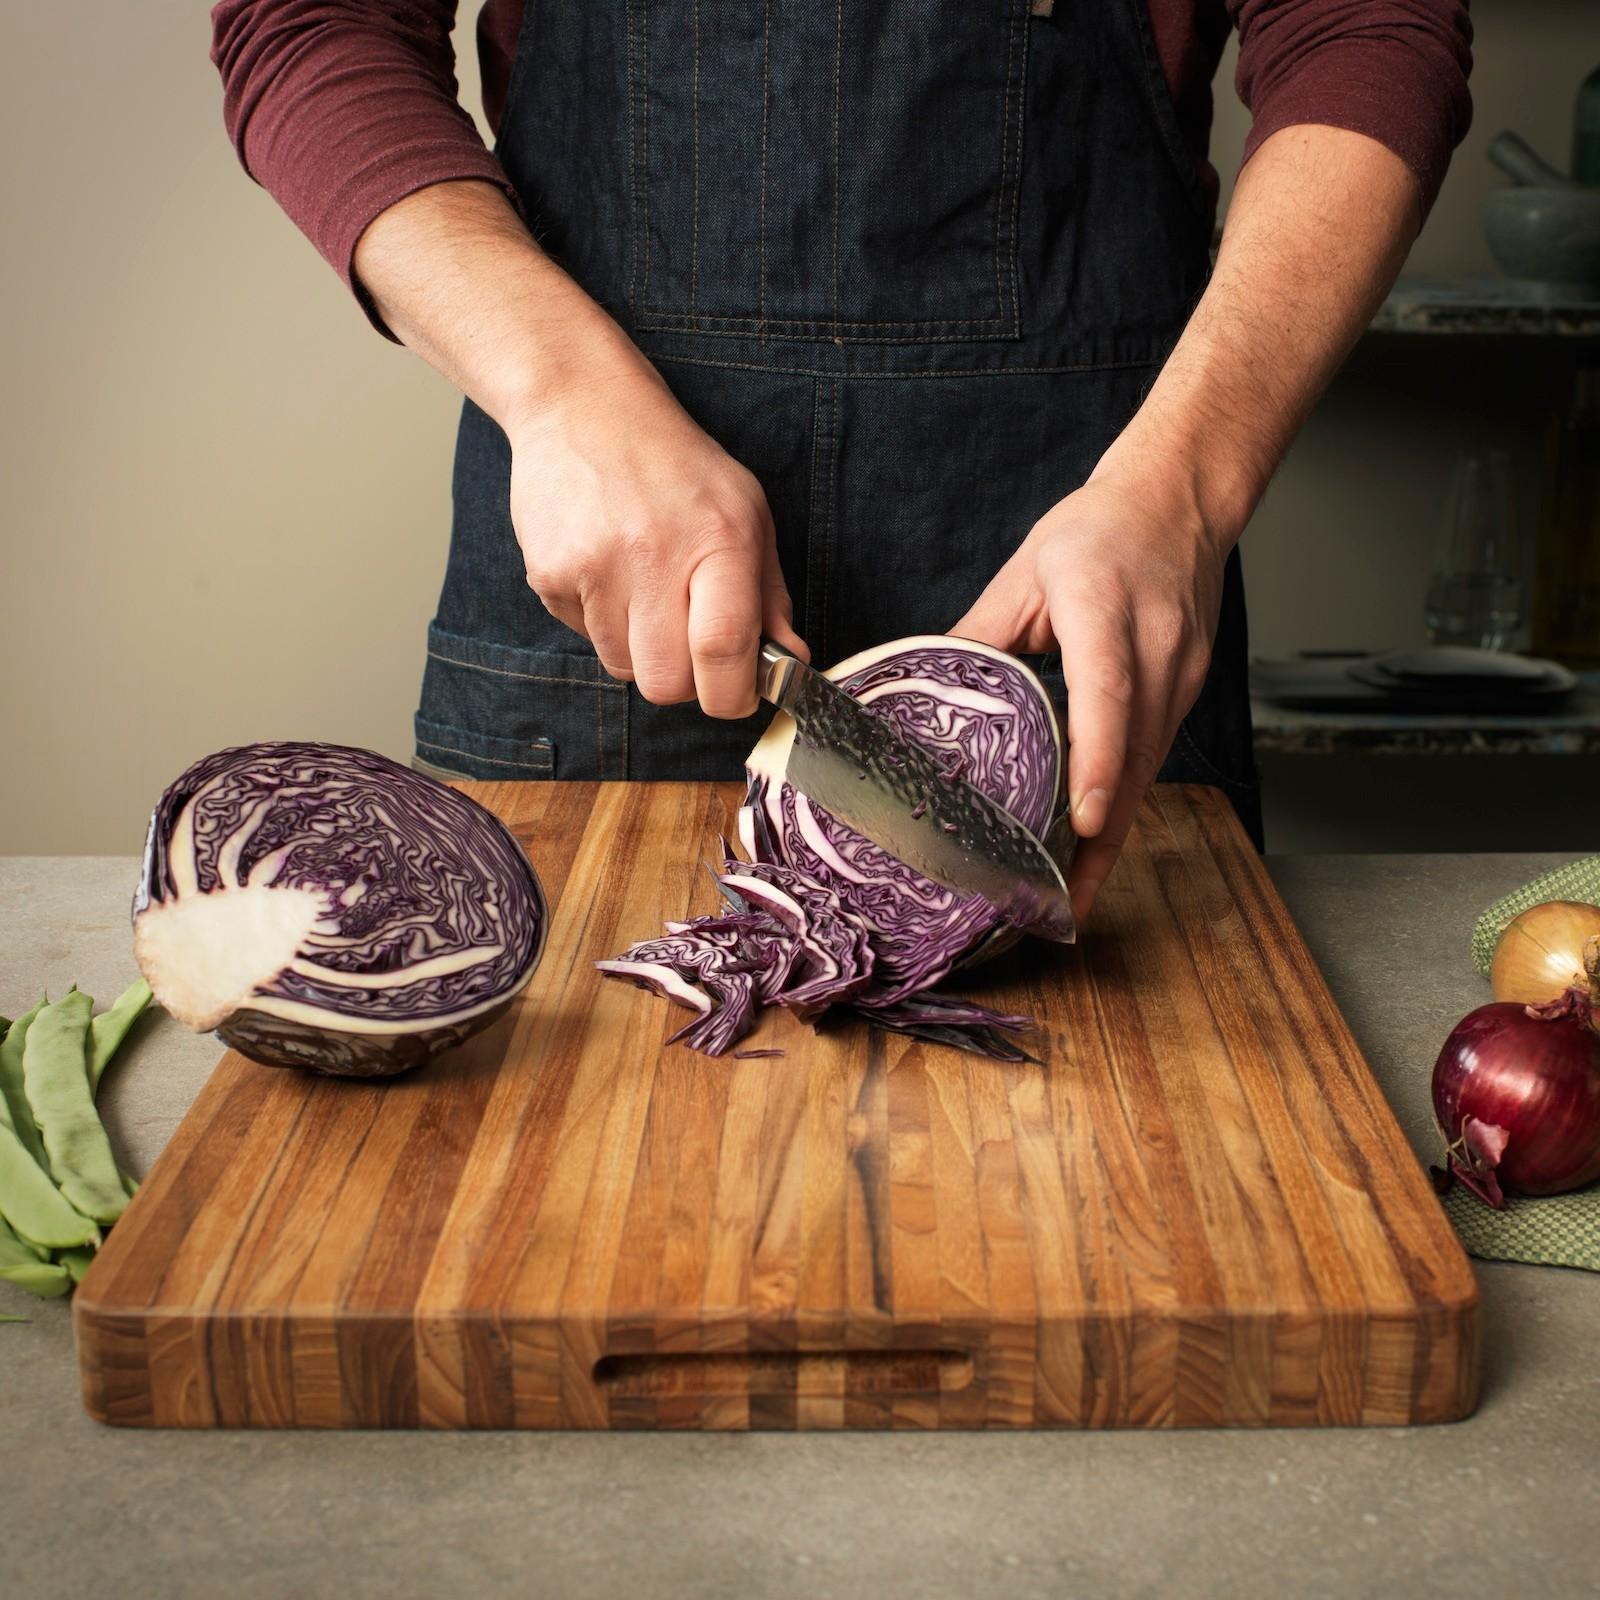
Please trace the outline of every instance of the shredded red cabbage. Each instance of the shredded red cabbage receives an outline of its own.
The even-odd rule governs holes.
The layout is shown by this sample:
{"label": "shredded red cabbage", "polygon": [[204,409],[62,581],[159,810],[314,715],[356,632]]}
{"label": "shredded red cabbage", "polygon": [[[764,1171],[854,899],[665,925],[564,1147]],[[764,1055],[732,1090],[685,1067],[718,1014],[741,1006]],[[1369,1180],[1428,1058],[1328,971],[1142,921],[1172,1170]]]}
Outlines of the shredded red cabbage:
{"label": "shredded red cabbage", "polygon": [[[737,825],[745,862],[723,841],[723,866],[712,871],[729,911],[668,926],[667,933],[598,964],[602,972],[634,981],[696,1011],[697,1016],[674,1036],[709,1054],[723,1054],[750,1032],[762,1007],[779,1004],[812,1023],[841,1010],[885,1028],[1015,1061],[1026,1057],[1010,1036],[1030,1027],[1029,1020],[936,992],[935,986],[955,967],[994,953],[1016,937],[987,899],[959,894],[925,878],[840,823],[785,782],[794,724],[780,713],[749,759],[747,796]],[[1059,811],[1063,761],[1058,723],[1044,686],[1021,662],[990,647],[946,636],[923,636],[880,647],[839,664],[828,675],[908,736],[940,752],[948,778],[969,780],[1043,837]]]}

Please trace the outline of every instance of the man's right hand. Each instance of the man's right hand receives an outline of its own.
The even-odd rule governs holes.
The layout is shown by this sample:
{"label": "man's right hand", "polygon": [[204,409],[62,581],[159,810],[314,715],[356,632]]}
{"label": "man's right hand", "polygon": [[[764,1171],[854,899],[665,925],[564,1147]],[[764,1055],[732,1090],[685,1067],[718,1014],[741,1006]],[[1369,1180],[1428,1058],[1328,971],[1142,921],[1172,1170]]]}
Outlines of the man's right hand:
{"label": "man's right hand", "polygon": [[512,448],[511,512],[531,586],[554,615],[593,643],[603,667],[660,705],[695,699],[712,716],[735,718],[754,712],[756,652],[762,631],[805,658],[779,564],[772,518],[759,483],[689,418],[653,367],[601,307],[540,251],[502,193],[482,182],[446,182],[417,191],[381,213],[357,242],[354,270],[388,327],[499,422]]}
{"label": "man's right hand", "polygon": [[806,649],[792,628],[792,607],[779,564],[773,520],[759,482],[690,419],[642,354],[614,343],[597,366],[511,420],[511,511],[531,586],[553,615],[592,642],[607,673],[636,683],[644,698],[660,705],[696,699],[712,717],[742,718],[756,710],[755,656],[762,631],[801,656]]}

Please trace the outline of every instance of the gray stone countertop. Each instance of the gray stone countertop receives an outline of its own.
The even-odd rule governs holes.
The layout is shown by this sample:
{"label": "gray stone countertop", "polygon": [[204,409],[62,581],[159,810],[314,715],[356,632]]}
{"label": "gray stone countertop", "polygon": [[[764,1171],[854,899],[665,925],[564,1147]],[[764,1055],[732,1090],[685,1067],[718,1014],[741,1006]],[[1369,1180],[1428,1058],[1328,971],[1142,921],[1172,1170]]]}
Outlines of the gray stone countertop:
{"label": "gray stone countertop", "polygon": [[[1392,755],[1600,755],[1600,671],[1580,671],[1578,687],[1554,705],[1535,714],[1506,711],[1395,711],[1381,692],[1347,679],[1345,657],[1252,663],[1252,715],[1255,751],[1299,755],[1358,753]],[[1313,687],[1321,695],[1346,697],[1343,704],[1279,703],[1271,691],[1282,693],[1289,683],[1302,691]]]}
{"label": "gray stone countertop", "polygon": [[1318,755],[1357,753],[1367,755],[1466,755],[1489,756],[1560,755],[1592,756],[1600,753],[1600,692],[1580,690],[1565,709],[1541,717],[1451,713],[1409,714],[1291,708],[1252,698],[1253,742],[1257,754]]}
{"label": "gray stone countertop", "polygon": [[1584,296],[1554,286],[1490,275],[1448,278],[1403,273],[1373,318],[1369,331],[1376,333],[1561,338],[1600,340],[1600,297]]}
{"label": "gray stone countertop", "polygon": [[[1433,1429],[882,1435],[734,1435],[149,1432],[101,1428],[80,1410],[68,1310],[0,1284],[0,1309],[32,1318],[0,1329],[0,1499],[14,1538],[0,1562],[0,1590],[10,1595],[319,1596],[459,1595],[776,1597],[1068,1596],[1440,1596],[1440,1600],[1591,1595],[1600,1554],[1600,1277],[1569,1270],[1481,1263],[1486,1355],[1482,1405],[1469,1422]],[[1487,997],[1466,949],[1480,907],[1561,859],[1551,855],[1275,858],[1271,871],[1414,1145],[1431,1155],[1426,1075],[1451,1022]],[[125,913],[136,869],[130,859],[0,860],[0,1008],[9,1013],[75,981],[106,1002],[133,977]],[[144,1173],[213,1067],[219,1048],[156,1015],[141,1025],[106,1081],[107,1120],[132,1169]]]}

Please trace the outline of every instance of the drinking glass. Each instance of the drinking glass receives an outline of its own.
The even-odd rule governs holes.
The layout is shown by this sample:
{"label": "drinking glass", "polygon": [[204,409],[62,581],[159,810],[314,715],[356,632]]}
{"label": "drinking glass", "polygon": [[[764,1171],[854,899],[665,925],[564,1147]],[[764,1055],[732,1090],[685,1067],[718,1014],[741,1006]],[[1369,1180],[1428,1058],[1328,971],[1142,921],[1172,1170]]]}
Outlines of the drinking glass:
{"label": "drinking glass", "polygon": [[1525,600],[1507,451],[1496,450],[1464,453],[1457,459],[1436,540],[1425,608],[1425,622],[1431,643],[1494,649],[1508,649],[1523,622]]}

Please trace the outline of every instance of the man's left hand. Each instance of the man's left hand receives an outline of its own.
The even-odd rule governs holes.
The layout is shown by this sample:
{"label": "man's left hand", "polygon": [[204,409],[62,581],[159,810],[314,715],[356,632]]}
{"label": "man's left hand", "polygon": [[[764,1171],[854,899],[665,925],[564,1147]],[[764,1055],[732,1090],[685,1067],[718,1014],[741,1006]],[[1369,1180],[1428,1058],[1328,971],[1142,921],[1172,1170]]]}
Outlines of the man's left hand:
{"label": "man's left hand", "polygon": [[1178,496],[1164,496],[1138,484],[1097,476],[1048,511],[951,632],[1026,654],[1059,649],[1068,690],[1069,790],[1073,826],[1081,839],[1068,884],[1076,912],[1085,917],[1121,848],[1138,807],[1205,679],[1218,618],[1226,545],[1210,537],[1197,514]]}

